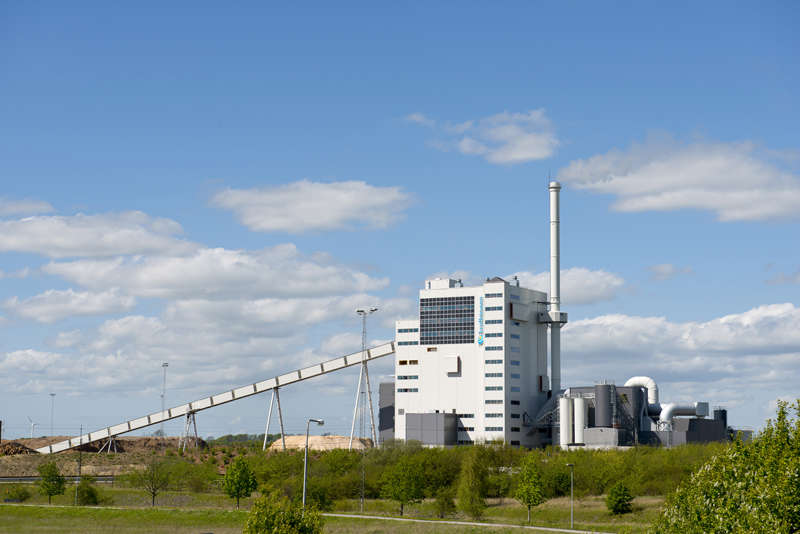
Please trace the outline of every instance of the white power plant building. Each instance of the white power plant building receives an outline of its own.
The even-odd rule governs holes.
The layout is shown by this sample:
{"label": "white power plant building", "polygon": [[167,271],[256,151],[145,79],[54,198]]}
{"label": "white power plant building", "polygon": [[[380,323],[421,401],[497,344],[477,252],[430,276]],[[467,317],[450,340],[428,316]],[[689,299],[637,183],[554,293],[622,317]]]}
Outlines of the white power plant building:
{"label": "white power plant building", "polygon": [[[534,419],[552,396],[560,391],[560,326],[567,321],[567,315],[559,310],[559,183],[550,182],[551,233],[551,299],[543,292],[521,287],[518,281],[493,278],[478,286],[464,287],[457,279],[429,279],[419,294],[419,318],[412,320],[400,320],[396,324],[395,382],[393,392],[384,384],[381,390],[381,439],[417,440],[430,445],[450,445],[499,440],[511,445],[529,447],[542,444],[535,431]],[[393,424],[387,424],[388,412],[393,404]],[[548,360],[548,329],[550,333],[551,356]]]}

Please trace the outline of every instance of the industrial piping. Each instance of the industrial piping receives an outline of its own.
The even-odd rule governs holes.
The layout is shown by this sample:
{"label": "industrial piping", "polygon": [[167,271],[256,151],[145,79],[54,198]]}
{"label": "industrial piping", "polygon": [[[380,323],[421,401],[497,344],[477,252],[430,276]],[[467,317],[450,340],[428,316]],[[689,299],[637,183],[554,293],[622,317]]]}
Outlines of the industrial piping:
{"label": "industrial piping", "polygon": [[623,387],[642,387],[647,389],[648,401],[648,415],[657,415],[661,410],[661,406],[659,402],[659,393],[657,384],[651,377],[643,376],[637,376],[629,378],[625,383]]}

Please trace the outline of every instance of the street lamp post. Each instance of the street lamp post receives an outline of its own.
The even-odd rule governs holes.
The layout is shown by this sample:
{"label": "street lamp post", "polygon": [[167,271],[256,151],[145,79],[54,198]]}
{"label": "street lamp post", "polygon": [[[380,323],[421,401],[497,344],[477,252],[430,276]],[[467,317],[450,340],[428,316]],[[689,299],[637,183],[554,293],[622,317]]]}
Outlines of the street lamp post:
{"label": "street lamp post", "polygon": [[304,463],[303,486],[302,504],[303,514],[305,510],[306,497],[307,475],[308,451],[309,433],[310,423],[314,422],[321,426],[324,425],[324,420],[320,420],[311,418],[307,422],[307,426],[305,446]]}
{"label": "street lamp post", "polygon": [[570,469],[570,529],[574,528],[574,519],[573,510],[574,504],[573,492],[574,470],[574,464],[568,463],[570,464],[566,464]]}

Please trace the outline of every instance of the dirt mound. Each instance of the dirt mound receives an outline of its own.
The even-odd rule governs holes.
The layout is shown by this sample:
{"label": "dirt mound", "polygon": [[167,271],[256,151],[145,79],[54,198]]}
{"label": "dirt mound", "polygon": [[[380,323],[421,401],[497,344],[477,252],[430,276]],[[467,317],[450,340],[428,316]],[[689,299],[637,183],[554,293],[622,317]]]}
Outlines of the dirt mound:
{"label": "dirt mound", "polygon": [[31,454],[37,454],[36,451],[21,444],[17,442],[13,441],[4,441],[0,446],[0,455],[8,455]]}
{"label": "dirt mound", "polygon": [[[309,449],[315,450],[349,449],[349,436],[330,436],[309,436]],[[305,435],[294,435],[292,436],[285,436],[286,449],[305,449]],[[365,439],[353,438],[352,449],[357,450],[372,447],[372,439]],[[270,445],[268,451],[281,451],[283,448],[280,438]]]}

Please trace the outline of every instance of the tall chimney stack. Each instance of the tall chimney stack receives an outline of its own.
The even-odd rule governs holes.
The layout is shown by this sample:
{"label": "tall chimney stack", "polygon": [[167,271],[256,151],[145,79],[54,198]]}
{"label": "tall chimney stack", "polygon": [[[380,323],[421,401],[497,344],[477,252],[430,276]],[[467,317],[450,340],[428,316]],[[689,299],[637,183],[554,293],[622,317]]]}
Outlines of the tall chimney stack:
{"label": "tall chimney stack", "polygon": [[550,307],[551,331],[551,390],[553,395],[557,395],[561,388],[560,355],[560,328],[562,320],[560,312],[560,250],[559,207],[559,195],[561,188],[560,183],[552,180],[549,184],[550,216]]}

